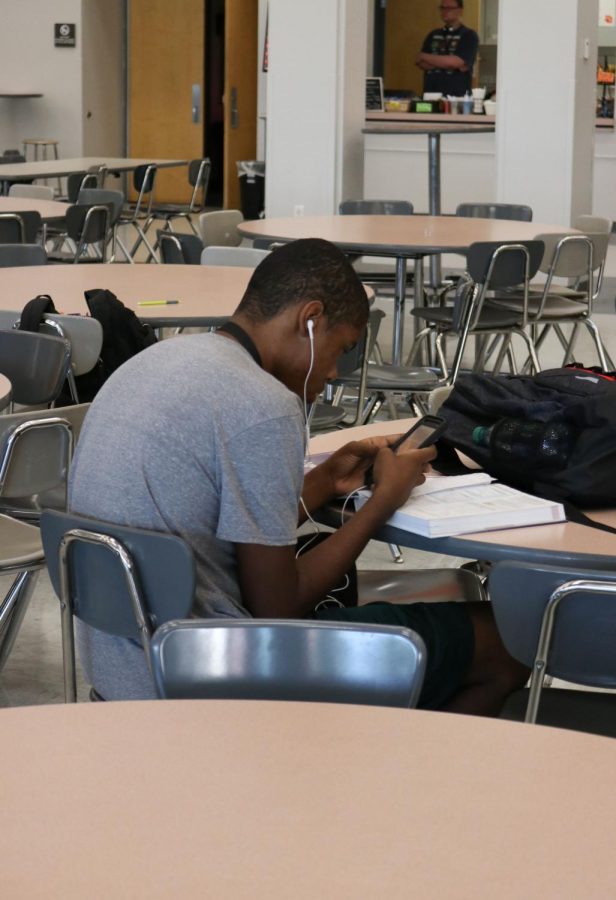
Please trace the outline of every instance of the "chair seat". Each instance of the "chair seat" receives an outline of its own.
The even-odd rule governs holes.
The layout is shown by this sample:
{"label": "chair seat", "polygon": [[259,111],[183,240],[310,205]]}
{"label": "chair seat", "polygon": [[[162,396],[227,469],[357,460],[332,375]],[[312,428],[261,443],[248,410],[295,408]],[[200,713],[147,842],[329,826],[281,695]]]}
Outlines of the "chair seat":
{"label": "chair seat", "polygon": [[[409,391],[430,390],[438,386],[441,380],[439,374],[431,369],[420,367],[407,367],[401,366],[368,364],[367,384],[368,390],[383,391]],[[348,387],[358,387],[360,382],[360,373],[354,373],[341,380]]]}
{"label": "chair seat", "polygon": [[[506,328],[518,325],[520,320],[520,315],[515,315],[513,310],[507,308],[493,307],[485,305],[482,310],[478,322],[474,327],[473,331],[487,330],[498,328]],[[448,328],[453,329],[454,313],[453,307],[422,307],[411,310],[411,314],[415,316]]]}
{"label": "chair seat", "polygon": [[45,560],[39,529],[33,526],[16,520],[4,515],[0,515],[0,546],[2,550],[0,561],[0,569],[4,575],[8,571],[34,567],[44,566]]}
{"label": "chair seat", "polygon": [[[541,314],[541,320],[557,319],[570,317],[575,318],[585,314],[586,306],[575,299],[569,299],[563,296],[557,296],[549,295]],[[489,302],[497,304],[499,308],[505,308],[521,312],[523,307],[523,300],[513,295],[504,294],[498,295]],[[540,297],[531,297],[528,304],[528,313],[530,318],[539,311]]]}
{"label": "chair seat", "polygon": [[481,601],[487,599],[482,582],[476,574],[464,569],[444,569],[415,570],[408,572],[374,570],[358,571],[358,605],[381,601],[393,603],[471,601]]}
{"label": "chair seat", "polygon": [[[538,724],[587,732],[616,738],[616,693],[569,689],[551,687],[543,690],[537,718]],[[528,688],[514,692],[509,696],[500,715],[501,719],[523,721],[528,700]]]}
{"label": "chair seat", "polygon": [[310,427],[311,431],[317,431],[335,427],[342,423],[347,414],[347,410],[338,405],[323,403],[316,403],[310,417]]}

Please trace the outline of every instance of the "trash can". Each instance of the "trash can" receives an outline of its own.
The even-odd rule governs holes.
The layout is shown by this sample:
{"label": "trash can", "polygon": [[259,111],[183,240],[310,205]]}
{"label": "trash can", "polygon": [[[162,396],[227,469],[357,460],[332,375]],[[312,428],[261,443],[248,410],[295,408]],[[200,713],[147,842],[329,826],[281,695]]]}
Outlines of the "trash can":
{"label": "trash can", "polygon": [[242,214],[246,220],[262,218],[264,214],[265,163],[261,161],[251,160],[249,161],[237,161],[237,166],[240,189],[240,202]]}

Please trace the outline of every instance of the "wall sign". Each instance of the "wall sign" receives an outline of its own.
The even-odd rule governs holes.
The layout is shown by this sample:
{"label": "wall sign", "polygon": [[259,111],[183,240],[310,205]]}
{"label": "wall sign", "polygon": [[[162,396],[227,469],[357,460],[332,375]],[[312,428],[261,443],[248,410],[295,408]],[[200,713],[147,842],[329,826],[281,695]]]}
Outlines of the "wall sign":
{"label": "wall sign", "polygon": [[54,47],[76,47],[76,25],[73,23],[54,23]]}

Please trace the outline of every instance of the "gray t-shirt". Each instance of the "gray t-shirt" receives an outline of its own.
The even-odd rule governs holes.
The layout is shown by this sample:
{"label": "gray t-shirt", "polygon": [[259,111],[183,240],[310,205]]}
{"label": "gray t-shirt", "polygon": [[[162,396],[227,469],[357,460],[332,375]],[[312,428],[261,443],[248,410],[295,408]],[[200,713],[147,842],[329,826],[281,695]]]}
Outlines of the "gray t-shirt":
{"label": "gray t-shirt", "polygon": [[[251,543],[276,546],[295,544],[298,504],[303,479],[304,419],[300,399],[258,365],[237,342],[216,334],[198,334],[164,341],[128,361],[109,379],[95,399],[85,421],[72,468],[69,489],[70,510],[108,521],[177,534],[192,548],[196,565],[195,616],[246,617],[237,577],[235,543]],[[153,696],[142,653],[134,644],[81,628],[80,643],[82,662],[92,683],[106,698]]]}

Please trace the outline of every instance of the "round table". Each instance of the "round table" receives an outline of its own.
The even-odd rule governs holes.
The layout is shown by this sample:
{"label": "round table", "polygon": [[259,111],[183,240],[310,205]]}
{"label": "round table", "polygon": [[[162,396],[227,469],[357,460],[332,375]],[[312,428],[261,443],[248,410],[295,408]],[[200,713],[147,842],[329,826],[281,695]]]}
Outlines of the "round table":
{"label": "round table", "polygon": [[[88,313],[84,295],[85,290],[96,288],[109,289],[142,320],[156,327],[179,326],[209,326],[219,324],[233,314],[245,290],[253,270],[249,268],[178,265],[121,265],[117,264],[66,265],[0,268],[0,309],[20,311],[28,300],[41,293],[51,295],[58,313]],[[161,300],[179,300],[179,303],[149,306],[138,304]]]}
{"label": "round table", "polygon": [[0,213],[7,213],[23,211],[35,211],[39,212],[43,220],[63,218],[66,214],[69,204],[58,201],[35,198],[29,198],[13,196],[2,196],[0,199]]}
{"label": "round table", "polygon": [[414,286],[416,307],[423,304],[423,257],[447,252],[464,254],[470,245],[479,241],[494,241],[499,242],[532,240],[539,234],[548,232],[577,233],[574,229],[532,222],[447,216],[331,215],[306,217],[272,218],[243,222],[237,228],[247,238],[263,238],[273,241],[287,242],[302,238],[317,237],[331,241],[345,251],[363,255],[391,256],[396,258],[396,286],[394,316],[393,362],[399,365],[402,351],[407,258],[416,260]]}
{"label": "round table", "polygon": [[[583,566],[587,568],[616,570],[616,534],[573,522],[561,522],[537,526],[513,528],[436,538],[425,537],[396,527],[384,526],[375,537],[379,540],[430,552],[458,557],[496,562],[503,559],[561,566]],[[415,418],[381,422],[317,435],[310,440],[310,452],[317,462],[322,458],[321,454],[330,453],[352,440],[379,435],[404,433],[416,419]],[[616,508],[587,511],[588,516],[602,523],[616,528]],[[340,508],[338,504],[320,511],[317,518],[334,528],[340,526]]]}
{"label": "round table", "polygon": [[541,897],[545,900],[613,897],[616,869],[613,845],[616,813],[610,788],[616,757],[616,742],[606,738],[510,722],[411,710],[320,704],[237,701],[159,701],[2,709],[3,752],[1,821],[3,838],[2,871],[3,896],[12,898],[130,897],[135,898],[311,898],[500,898]]}

